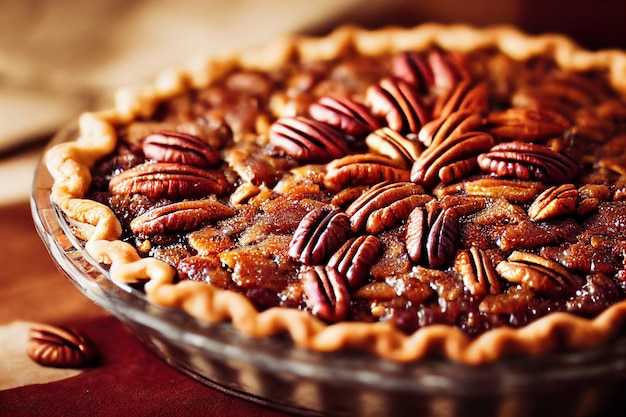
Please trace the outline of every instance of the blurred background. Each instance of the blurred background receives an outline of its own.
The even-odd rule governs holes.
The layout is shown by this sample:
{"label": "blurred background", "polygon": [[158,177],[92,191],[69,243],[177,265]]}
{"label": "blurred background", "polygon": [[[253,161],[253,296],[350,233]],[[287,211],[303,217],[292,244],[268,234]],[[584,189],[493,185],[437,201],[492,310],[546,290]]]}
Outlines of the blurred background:
{"label": "blurred background", "polygon": [[81,111],[95,108],[119,86],[148,82],[162,69],[184,65],[195,57],[253,45],[285,33],[324,34],[341,23],[352,23],[372,28],[390,25],[412,26],[423,22],[468,23],[480,26],[507,23],[532,33],[549,32],[564,32],[589,49],[626,48],[626,0],[414,0],[310,0],[110,0],[0,0],[0,203],[26,200],[29,191],[33,168],[43,143],[59,128],[75,118]]}

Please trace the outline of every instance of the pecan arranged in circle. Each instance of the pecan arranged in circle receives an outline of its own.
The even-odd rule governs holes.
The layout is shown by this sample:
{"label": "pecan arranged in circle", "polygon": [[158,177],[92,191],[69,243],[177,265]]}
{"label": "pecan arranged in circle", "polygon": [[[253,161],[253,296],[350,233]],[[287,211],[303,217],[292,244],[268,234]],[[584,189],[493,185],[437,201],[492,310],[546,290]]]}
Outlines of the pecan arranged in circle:
{"label": "pecan arranged in circle", "polygon": [[567,118],[553,111],[547,109],[512,108],[499,112],[492,112],[487,115],[486,120],[487,131],[500,140],[516,140],[526,142],[534,142],[544,140],[561,135],[572,125]]}
{"label": "pecan arranged in circle", "polygon": [[382,250],[382,245],[379,239],[371,235],[365,235],[354,237],[345,242],[342,246],[329,260],[328,266],[336,268],[338,272],[345,276],[349,286],[352,288],[360,287],[365,281],[369,272],[370,267],[376,262]]}
{"label": "pecan arranged in circle", "polygon": [[502,261],[496,266],[496,270],[501,277],[511,282],[527,286],[538,293],[554,295],[564,291],[571,294],[581,287],[582,284],[578,278],[557,262],[547,258],[529,252],[513,251],[506,261]]}
{"label": "pecan arranged in circle", "polygon": [[371,113],[368,107],[349,98],[341,96],[324,96],[309,106],[309,113],[313,119],[327,124],[344,132],[345,134],[357,137],[363,136],[379,127],[379,122]]}
{"label": "pecan arranged in circle", "polygon": [[133,219],[130,224],[131,229],[134,233],[142,235],[148,235],[183,232],[196,229],[209,222],[232,216],[236,213],[232,208],[213,200],[203,199],[178,202],[154,208]]}
{"label": "pecan arranged in circle", "polygon": [[349,185],[371,185],[386,181],[396,182],[397,181],[409,181],[409,172],[402,163],[384,156],[370,153],[349,155],[331,162],[326,167],[326,173],[323,181],[326,188],[332,191],[338,191]]}
{"label": "pecan arranged in circle", "polygon": [[424,105],[421,103],[416,91],[411,85],[399,79],[394,79],[390,77],[385,77],[377,85],[369,87],[366,94],[367,101],[371,108],[374,115],[385,118],[389,127],[394,130],[403,133],[417,133],[422,126],[431,119]]}
{"label": "pecan arranged in circle", "polygon": [[405,167],[410,167],[421,154],[421,147],[419,142],[406,138],[397,132],[387,127],[376,130],[366,137],[366,143],[370,151],[387,156],[396,161],[403,163]]}
{"label": "pecan arranged in circle", "polygon": [[148,158],[158,162],[173,163],[197,166],[202,168],[218,164],[221,160],[218,152],[214,150],[206,143],[196,136],[184,133],[173,131],[161,131],[149,135],[143,140],[142,145],[144,155]]}
{"label": "pecan arranged in circle", "polygon": [[316,265],[317,266],[304,266],[301,270],[299,274],[300,279],[305,296],[305,300],[313,315],[330,322],[336,322],[345,319],[349,311],[350,303],[350,295],[345,277],[333,267]]}
{"label": "pecan arranged in circle", "polygon": [[306,118],[301,116],[285,117],[279,119],[272,124],[269,131],[269,142],[275,147],[300,162],[326,162],[343,156],[348,153],[348,148],[343,133],[324,123]]}
{"label": "pecan arranged in circle", "polygon": [[476,167],[478,155],[492,148],[495,143],[494,137],[482,132],[468,132],[461,135],[450,137],[435,146],[431,146],[425,150],[414,164],[411,171],[411,180],[426,187],[433,187],[439,181],[445,184],[452,182],[463,177]]}
{"label": "pecan arranged in circle", "polygon": [[502,143],[495,146],[487,153],[478,156],[478,164],[483,171],[488,172],[497,177],[517,178],[523,180],[535,180],[550,184],[565,183],[574,178],[578,172],[580,166],[572,159],[564,154],[553,151],[549,147],[536,144],[515,141]]}
{"label": "pecan arranged in circle", "polygon": [[91,366],[97,363],[100,356],[99,352],[95,345],[89,340],[77,332],[71,329],[44,324],[34,324],[29,331],[29,338],[27,346],[27,353],[29,357],[40,365],[59,368],[81,368]]}
{"label": "pecan arranged in circle", "polygon": [[456,244],[458,232],[458,216],[454,208],[447,208],[442,210],[437,201],[433,200],[437,204],[428,204],[424,207],[416,207],[409,215],[407,221],[405,241],[407,252],[411,260],[416,263],[423,262],[431,268],[436,269],[443,267],[450,261],[456,251]]}
{"label": "pecan arranged in circle", "polygon": [[543,191],[532,203],[528,210],[529,217],[535,221],[539,221],[576,212],[578,204],[579,192],[573,184],[561,184],[563,185],[553,186]]}
{"label": "pecan arranged in circle", "polygon": [[213,194],[220,195],[228,189],[228,183],[223,174],[191,166],[168,163],[144,163],[122,172],[112,177],[109,184],[109,190],[114,194],[141,194],[154,199],[165,197],[174,200],[189,198],[202,198]]}
{"label": "pecan arranged in circle", "polygon": [[349,218],[346,214],[331,206],[326,205],[314,210],[310,212],[302,218],[289,244],[289,256],[293,259],[305,265],[310,265],[321,264],[345,242],[350,232],[350,222]]}
{"label": "pecan arranged in circle", "polygon": [[488,294],[498,294],[502,292],[502,286],[495,268],[484,250],[473,246],[468,250],[459,251],[454,262],[455,268],[462,276],[464,284],[469,290],[472,295],[476,297],[482,297]]}
{"label": "pecan arranged in circle", "polygon": [[433,146],[437,146],[448,138],[473,131],[479,131],[483,124],[483,118],[481,114],[470,110],[456,111],[446,117],[442,117],[432,120],[423,126],[418,135],[418,140],[428,147]]}
{"label": "pecan arranged in circle", "polygon": [[416,207],[423,205],[433,198],[424,193],[424,189],[419,185],[409,182],[397,182],[395,183],[379,183],[368,190],[348,206],[346,213],[350,218],[351,227],[353,232],[358,232],[364,229],[369,233],[375,234],[393,226],[406,219],[410,212]]}

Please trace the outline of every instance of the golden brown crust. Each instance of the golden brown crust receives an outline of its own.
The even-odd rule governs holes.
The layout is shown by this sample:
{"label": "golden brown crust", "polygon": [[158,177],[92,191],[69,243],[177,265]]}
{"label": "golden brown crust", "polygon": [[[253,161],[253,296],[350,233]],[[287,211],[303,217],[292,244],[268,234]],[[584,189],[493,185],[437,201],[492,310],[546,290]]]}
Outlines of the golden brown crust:
{"label": "golden brown crust", "polygon": [[563,348],[581,348],[601,344],[611,339],[626,318],[626,301],[614,305],[592,320],[565,313],[552,313],[520,329],[501,328],[489,331],[472,340],[459,329],[441,325],[429,326],[407,336],[388,323],[359,323],[347,322],[328,325],[304,311],[276,308],[259,313],[245,296],[190,280],[174,284],[175,272],[167,263],[151,258],[141,258],[133,247],[118,240],[122,230],[113,213],[105,206],[83,198],[91,180],[89,170],[97,159],[112,151],[116,141],[115,126],[152,113],[157,102],[182,92],[191,87],[203,87],[235,65],[251,68],[275,68],[296,56],[302,61],[333,58],[350,49],[369,55],[413,49],[418,50],[435,45],[451,50],[466,51],[481,47],[493,47],[514,58],[523,59],[536,54],[551,53],[562,68],[578,70],[606,67],[612,86],[626,97],[626,53],[615,51],[590,52],[582,49],[569,39],[559,35],[528,36],[508,26],[478,29],[463,25],[451,26],[427,24],[414,28],[390,28],[374,31],[345,26],[322,38],[283,38],[265,48],[242,51],[226,57],[200,60],[186,70],[164,72],[151,87],[118,91],[115,109],[82,115],[79,126],[80,133],[77,141],[56,146],[46,156],[47,166],[54,179],[52,199],[70,219],[89,226],[82,228],[87,252],[98,261],[110,264],[110,277],[119,282],[149,281],[145,287],[148,300],[162,306],[179,308],[199,319],[212,322],[231,321],[237,330],[254,337],[265,337],[284,332],[289,334],[296,345],[320,351],[335,351],[347,348],[365,350],[384,358],[403,362],[419,360],[434,354],[467,364],[487,363],[510,354],[537,355]]}

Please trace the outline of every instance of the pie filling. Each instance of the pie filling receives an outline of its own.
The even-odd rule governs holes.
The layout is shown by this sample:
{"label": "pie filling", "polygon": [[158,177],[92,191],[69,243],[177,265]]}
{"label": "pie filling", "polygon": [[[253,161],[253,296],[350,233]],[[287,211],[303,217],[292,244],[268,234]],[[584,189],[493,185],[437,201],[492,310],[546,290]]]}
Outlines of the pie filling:
{"label": "pie filling", "polygon": [[626,298],[626,104],[623,93],[613,86],[607,69],[600,67],[579,71],[560,67],[550,50],[517,60],[491,45],[461,52],[434,46],[366,55],[350,48],[326,60],[301,60],[296,54],[275,69],[257,69],[234,65],[203,88],[189,88],[173,97],[158,101],[152,113],[115,126],[115,149],[92,166],[90,186],[84,197],[109,207],[121,225],[121,240],[133,246],[141,257],[157,258],[175,269],[175,282],[195,281],[244,295],[260,313],[274,307],[303,311],[329,325],[343,322],[386,323],[407,336],[434,324],[456,327],[471,339],[497,328],[521,328],[555,311],[591,319]]}

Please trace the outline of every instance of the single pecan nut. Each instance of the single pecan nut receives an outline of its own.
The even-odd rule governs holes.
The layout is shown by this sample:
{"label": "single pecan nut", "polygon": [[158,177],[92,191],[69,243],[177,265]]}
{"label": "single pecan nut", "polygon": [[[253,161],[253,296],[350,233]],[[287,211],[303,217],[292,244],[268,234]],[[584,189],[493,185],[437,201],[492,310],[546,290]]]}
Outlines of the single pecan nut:
{"label": "single pecan nut", "polygon": [[289,249],[288,253],[291,258],[305,265],[314,265],[323,263],[332,254],[347,240],[350,232],[350,221],[348,216],[332,206],[326,205],[307,213],[300,222],[297,227],[289,244]]}
{"label": "single pecan nut", "polygon": [[316,265],[314,266],[304,266],[300,272],[299,275],[305,297],[305,301],[312,314],[324,320],[331,322],[341,321],[347,317],[350,305],[350,295],[345,277],[334,268],[329,266],[324,266]]}
{"label": "single pecan nut", "polygon": [[149,235],[175,233],[184,232],[197,229],[202,226],[210,222],[229,217],[235,215],[235,210],[223,204],[213,200],[206,199],[177,202],[170,204],[154,208],[133,219],[130,224],[131,229],[134,233],[142,235]]}
{"label": "single pecan nut", "polygon": [[409,213],[416,207],[424,204],[433,198],[424,193],[424,189],[419,185],[409,182],[397,182],[395,183],[380,183],[375,185],[349,205],[345,212],[350,218],[351,227],[353,232],[358,232],[364,229],[369,233],[375,234],[393,226],[406,219]]}
{"label": "single pecan nut", "polygon": [[217,165],[220,161],[220,154],[198,137],[190,134],[166,130],[148,135],[142,142],[142,147],[144,155],[148,158],[158,162],[173,163],[196,166],[202,168]]}
{"label": "single pecan nut", "polygon": [[418,134],[418,140],[428,147],[433,146],[437,146],[445,140],[451,137],[474,131],[479,131],[483,125],[483,116],[479,113],[469,110],[463,110],[452,113],[448,116],[438,118],[430,121],[424,125]]}
{"label": "single pecan nut", "polygon": [[428,58],[425,54],[413,51],[405,51],[394,56],[391,61],[391,69],[392,75],[414,86],[415,89],[422,94],[428,94],[435,84],[435,79],[432,68],[428,61]]}
{"label": "single pecan nut", "polygon": [[453,113],[458,111],[462,111],[466,110],[478,113],[486,113],[489,108],[489,90],[485,82],[476,83],[469,79],[463,81],[458,84],[445,95],[443,95],[435,102],[432,114],[434,118],[442,118],[447,117]]}
{"label": "single pecan nut", "polygon": [[424,207],[416,207],[409,215],[407,219],[405,242],[407,252],[411,260],[416,263],[423,263],[433,269],[438,269],[446,265],[451,259],[456,251],[458,232],[458,216],[454,208],[442,209],[437,201],[433,200]]}
{"label": "single pecan nut", "polygon": [[563,292],[569,293],[573,293],[582,286],[578,278],[557,262],[547,258],[529,252],[513,251],[506,261],[502,261],[496,266],[496,270],[501,277],[511,282],[527,286],[535,292],[544,294],[553,295]]}
{"label": "single pecan nut", "polygon": [[328,266],[333,267],[346,278],[348,285],[352,288],[360,287],[365,281],[369,273],[369,269],[377,260],[382,250],[382,245],[379,239],[374,236],[367,235],[354,237],[345,242],[339,250],[333,254],[328,263]]}
{"label": "single pecan nut", "polygon": [[548,184],[555,184],[568,182],[575,177],[579,170],[577,162],[564,154],[553,151],[549,147],[537,144],[515,141],[502,143],[495,146],[488,152],[478,157],[478,164],[483,171],[500,178],[508,177],[524,180],[535,180],[544,182]]}
{"label": "single pecan nut", "polygon": [[535,142],[545,140],[553,137],[562,135],[565,130],[569,128],[571,124],[567,118],[553,111],[546,109],[512,108],[499,112],[492,112],[487,115],[486,120],[486,130],[500,141],[516,140],[526,142]]}
{"label": "single pecan nut", "polygon": [[323,179],[323,184],[328,190],[336,192],[349,186],[362,185],[371,185],[386,181],[408,181],[410,174],[402,162],[381,155],[369,153],[363,154],[355,154],[336,159],[326,165],[326,172]]}
{"label": "single pecan nut", "polygon": [[394,79],[389,77],[385,77],[376,85],[370,86],[366,93],[366,99],[374,115],[385,118],[389,127],[394,130],[403,133],[417,133],[422,126],[431,119],[425,107],[421,102],[415,89],[409,84],[399,79]]}
{"label": "single pecan nut", "polygon": [[455,259],[454,264],[455,269],[461,274],[464,284],[473,296],[478,297],[482,297],[488,294],[498,294],[502,292],[502,286],[495,268],[484,250],[473,246],[468,250],[463,250],[459,251]]}
{"label": "single pecan nut", "polygon": [[349,152],[343,133],[324,123],[300,116],[293,117],[282,117],[272,124],[269,131],[269,142],[276,148],[300,162],[326,162],[344,156]]}
{"label": "single pecan nut", "polygon": [[493,137],[483,132],[468,132],[461,135],[449,137],[438,145],[427,148],[416,161],[411,170],[411,181],[415,182],[429,188],[435,186],[438,180],[445,184],[461,178],[469,173],[476,165],[475,160],[478,155],[493,147],[495,141]]}
{"label": "single pecan nut", "polygon": [[378,120],[372,115],[368,107],[347,97],[339,96],[324,96],[309,106],[309,113],[312,118],[316,120],[327,124],[349,135],[356,137],[361,137],[378,128],[380,124]]}
{"label": "single pecan nut", "polygon": [[474,180],[468,180],[445,187],[436,189],[434,193],[439,199],[446,195],[453,195],[459,193],[472,197],[503,198],[511,203],[527,203],[533,200],[537,194],[543,191],[546,187],[540,182],[502,179],[498,178],[479,178]]}
{"label": "single pecan nut", "polygon": [[577,213],[582,216],[587,215],[597,210],[601,203],[611,199],[611,191],[608,185],[604,184],[587,184],[582,186],[578,189],[579,199]]}
{"label": "single pecan nut", "polygon": [[27,345],[27,353],[30,358],[37,363],[44,366],[60,368],[81,368],[96,365],[100,357],[100,354],[96,346],[88,339],[74,330],[66,328],[49,325],[41,323],[42,324],[34,324],[29,331],[29,339]]}
{"label": "single pecan nut", "polygon": [[213,194],[221,196],[228,188],[228,182],[222,173],[206,170],[196,167],[184,165],[167,163],[145,163],[122,172],[112,177],[109,184],[109,190],[114,194],[128,195],[133,194],[141,194],[154,199],[165,197],[174,200],[189,198],[202,198]]}
{"label": "single pecan nut", "polygon": [[528,209],[529,216],[532,220],[539,221],[568,214],[575,213],[577,209],[579,196],[578,191],[573,184],[562,184],[553,186],[543,191],[533,202]]}
{"label": "single pecan nut", "polygon": [[388,157],[396,161],[400,162],[406,167],[410,167],[421,154],[421,147],[419,142],[410,139],[387,127],[375,130],[367,136],[365,140],[370,152],[374,152]]}

